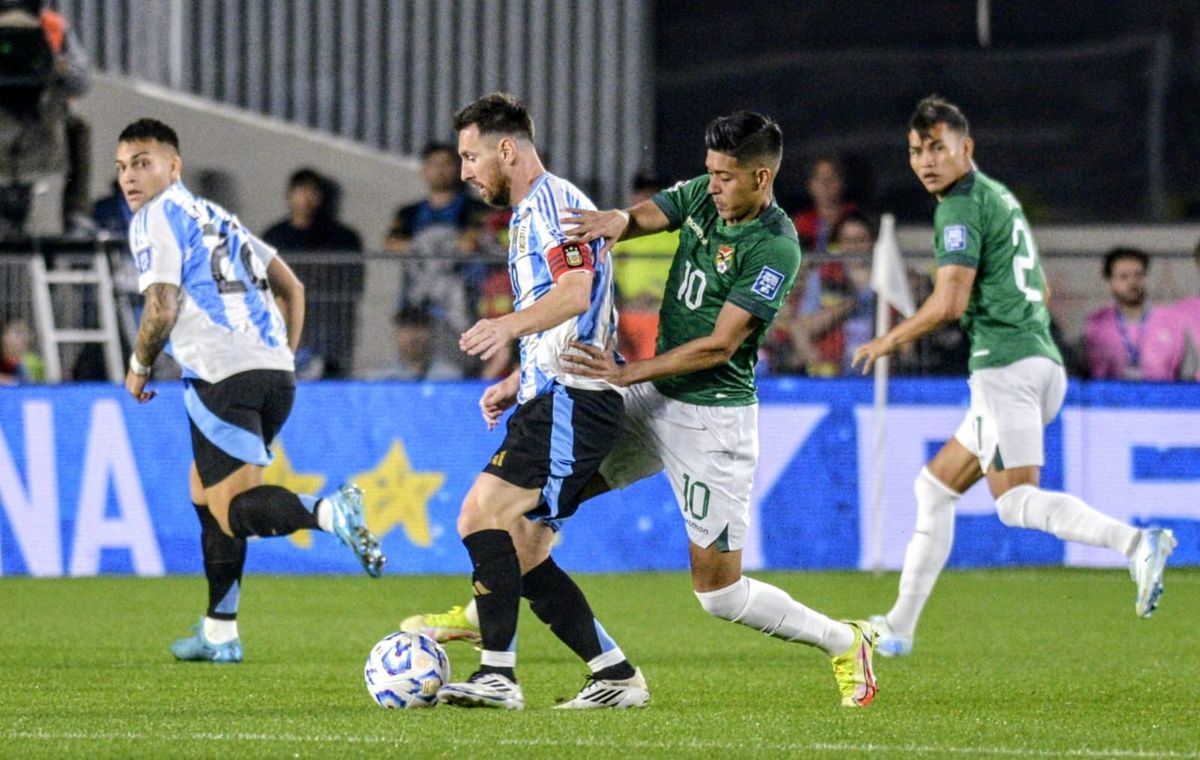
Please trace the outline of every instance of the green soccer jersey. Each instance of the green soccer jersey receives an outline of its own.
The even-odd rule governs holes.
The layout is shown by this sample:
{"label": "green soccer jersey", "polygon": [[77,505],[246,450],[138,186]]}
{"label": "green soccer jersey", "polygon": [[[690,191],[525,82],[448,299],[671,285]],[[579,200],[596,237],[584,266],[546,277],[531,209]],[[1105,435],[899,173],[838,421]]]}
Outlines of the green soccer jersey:
{"label": "green soccer jersey", "polygon": [[711,335],[722,307],[729,301],[762,320],[726,364],[687,374],[653,381],[657,389],[667,397],[694,404],[710,406],[743,406],[757,402],[754,368],[770,323],[792,289],[802,255],[795,228],[783,210],[774,202],[755,220],[727,227],[707,191],[708,176],[702,176],[657,193],[653,199],[669,220],[670,228],[680,230],[680,240],[672,262],[661,309],[656,351],[660,354],[682,344]]}
{"label": "green soccer jersey", "polygon": [[971,351],[969,370],[1006,366],[1026,357],[1045,356],[1062,365],[1062,357],[1050,334],[1044,275],[1029,225],[1017,200],[1006,187],[980,172],[974,171],[967,174],[948,190],[938,205],[935,214],[935,258],[938,266],[953,264],[976,269],[976,275],[968,305],[960,321],[969,338]]}

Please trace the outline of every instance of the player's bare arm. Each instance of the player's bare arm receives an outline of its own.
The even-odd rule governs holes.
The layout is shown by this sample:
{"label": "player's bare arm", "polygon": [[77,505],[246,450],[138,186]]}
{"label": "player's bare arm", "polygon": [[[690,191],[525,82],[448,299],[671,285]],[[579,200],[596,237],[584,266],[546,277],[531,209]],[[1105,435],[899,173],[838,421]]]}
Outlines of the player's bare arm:
{"label": "player's bare arm", "polygon": [[931,332],[948,322],[958,319],[967,308],[976,274],[975,269],[958,265],[945,265],[938,268],[935,283],[934,290],[913,316],[901,322],[884,335],[874,339],[858,348],[852,358],[852,367],[863,362],[863,374],[867,374],[877,359],[895,352],[898,348]]}
{"label": "player's bare arm", "polygon": [[503,412],[510,408],[516,403],[519,387],[519,370],[515,370],[502,380],[488,387],[481,396],[479,403],[480,409],[488,430],[494,430]]}
{"label": "player's bare arm", "polygon": [[287,333],[289,347],[295,354],[300,343],[305,314],[305,302],[304,285],[278,254],[269,263],[267,269],[267,278],[283,318]]}
{"label": "player's bare arm", "polygon": [[562,222],[566,233],[586,243],[601,237],[607,241],[599,254],[603,256],[618,242],[669,229],[669,221],[658,205],[648,199],[626,210],[617,209],[601,211],[573,208],[563,208]]}
{"label": "player's bare arm", "polygon": [[133,355],[136,364],[132,361],[126,376],[126,387],[131,396],[142,404],[156,396],[155,391],[145,391],[145,385],[149,378],[149,372],[138,369],[150,367],[163,349],[178,318],[180,291],[178,286],[166,283],[153,283],[145,290],[145,305]]}
{"label": "player's bare arm", "polygon": [[472,356],[479,356],[485,361],[490,358],[504,345],[516,338],[552,328],[587,311],[590,304],[590,295],[593,276],[591,272],[581,270],[563,274],[546,295],[540,298],[527,308],[493,319],[481,319],[460,336],[460,349]]}
{"label": "player's bare arm", "polygon": [[587,344],[572,342],[572,348],[579,353],[564,354],[564,361],[572,373],[601,379],[615,386],[621,386],[699,371],[726,363],[759,325],[760,319],[735,304],[725,302],[710,335],[684,343],[664,353],[648,359],[617,365],[608,350],[603,351]]}

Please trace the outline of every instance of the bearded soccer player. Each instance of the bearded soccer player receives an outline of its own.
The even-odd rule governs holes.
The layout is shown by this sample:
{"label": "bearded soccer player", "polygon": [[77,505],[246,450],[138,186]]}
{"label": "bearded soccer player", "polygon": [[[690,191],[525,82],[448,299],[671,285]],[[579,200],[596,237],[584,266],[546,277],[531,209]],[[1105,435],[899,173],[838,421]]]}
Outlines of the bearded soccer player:
{"label": "bearded soccer player", "polygon": [[549,555],[556,530],[577,511],[583,490],[613,446],[622,425],[622,397],[604,382],[577,375],[564,363],[564,353],[573,340],[603,347],[616,332],[612,258],[596,256],[603,242],[583,243],[564,231],[559,209],[567,205],[595,208],[579,188],[544,169],[535,146],[533,120],[523,103],[497,92],[467,106],[454,117],[464,181],[475,187],[490,205],[513,208],[508,259],[515,311],[495,319],[481,319],[460,337],[461,350],[486,360],[518,338],[521,366],[507,378],[485,389],[478,405],[490,430],[506,409],[518,405],[508,422],[504,440],[463,500],[457,526],[470,558],[482,649],[479,669],[464,681],[444,685],[437,694],[440,701],[456,706],[522,709],[526,701],[516,677],[516,630],[521,596],[528,598],[531,610],[590,668],[588,680],[578,696],[559,706],[568,709],[643,707],[650,699],[646,681],[596,619],[582,591]]}
{"label": "bearded soccer player", "polygon": [[1137,529],[1098,512],[1073,495],[1041,489],[1039,479],[1043,460],[1043,430],[1061,410],[1067,383],[1061,355],[1050,336],[1045,284],[1037,248],[1020,203],[1005,186],[976,169],[968,121],[955,105],[933,95],[919,102],[909,123],[908,144],[911,169],[938,202],[934,224],[937,273],[933,292],[913,316],[856,350],[853,361],[868,372],[875,361],[952,320],[959,319],[970,340],[970,408],[958,430],[916,478],[917,524],[906,552],[896,603],[886,615],[872,616],[871,623],[881,632],[879,650],[885,657],[910,654],[919,615],[949,555],[953,536],[955,505],[964,491],[986,476],[1002,523],[1045,531],[1063,540],[1110,548],[1128,558],[1136,586],[1135,613],[1148,618],[1157,606],[1166,562],[1176,543],[1170,530]]}
{"label": "bearded soccer player", "polygon": [[[782,132],[774,120],[745,110],[712,121],[705,132],[707,174],[678,184],[626,210],[569,209],[570,232],[586,241],[606,239],[602,257],[616,241],[667,230],[681,231],[664,295],[655,357],[617,365],[610,352],[577,342],[567,359],[581,375],[603,379],[623,392],[626,415],[620,438],[586,491],[590,497],[666,470],[687,528],[693,589],[703,609],[716,617],[745,625],[777,638],[816,647],[830,657],[844,706],[868,706],[877,691],[871,660],[874,636],[867,622],[839,622],[805,606],[778,588],[741,574],[742,551],[749,531],[751,485],[758,457],[757,402],[754,366],[769,324],[792,288],[802,255],[794,225],[774,200],[773,185],[782,157]],[[469,608],[433,621],[429,615],[406,620],[405,624],[462,633],[469,632]]]}
{"label": "bearded soccer player", "polygon": [[240,663],[244,657],[236,622],[247,536],[278,537],[303,529],[330,531],[356,554],[369,576],[379,576],[385,561],[376,539],[365,527],[361,491],[349,483],[323,500],[263,483],[263,471],[273,458],[269,446],[289,415],[295,395],[294,351],[299,342],[304,314],[303,286],[275,250],[250,233],[225,209],[188,191],[180,179],[182,165],[177,134],[170,126],[152,119],[139,119],[120,133],[116,154],[116,178],[133,213],[128,234],[146,303],[125,381],[127,392],[140,403],[148,403],[157,393],[146,388],[155,359],[165,350],[182,368],[193,453],[189,482],[192,502],[201,525],[201,544],[209,594],[208,608],[190,637],[173,642],[172,652],[179,660],[221,663]]}

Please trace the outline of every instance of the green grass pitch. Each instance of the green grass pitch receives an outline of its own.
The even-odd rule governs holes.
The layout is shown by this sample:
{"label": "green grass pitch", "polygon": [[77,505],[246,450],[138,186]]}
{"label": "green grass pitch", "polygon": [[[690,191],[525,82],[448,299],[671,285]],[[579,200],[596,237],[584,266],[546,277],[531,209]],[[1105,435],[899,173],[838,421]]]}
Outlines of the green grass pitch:
{"label": "green grass pitch", "polygon": [[[829,662],[818,652],[707,617],[695,602],[685,573],[578,576],[606,628],[646,674],[653,696],[648,710],[567,712],[549,709],[581,687],[586,669],[524,608],[517,668],[529,706],[521,713],[448,708],[402,712],[374,707],[362,683],[362,665],[369,648],[410,612],[442,609],[465,596],[463,577],[248,577],[242,600],[241,635],[247,662],[233,666],[175,663],[166,647],[203,612],[203,578],[0,579],[0,758],[197,757],[696,758],[836,757],[869,754],[882,757],[1200,757],[1200,569],[1169,569],[1162,607],[1150,621],[1134,617],[1132,584],[1124,572],[1050,569],[946,573],[928,607],[913,657],[876,660],[881,692],[868,710],[841,709]],[[894,593],[896,576],[853,573],[761,573],[806,603],[837,617],[859,617],[884,609]],[[468,675],[478,662],[475,650],[454,642],[446,647],[457,676]]]}

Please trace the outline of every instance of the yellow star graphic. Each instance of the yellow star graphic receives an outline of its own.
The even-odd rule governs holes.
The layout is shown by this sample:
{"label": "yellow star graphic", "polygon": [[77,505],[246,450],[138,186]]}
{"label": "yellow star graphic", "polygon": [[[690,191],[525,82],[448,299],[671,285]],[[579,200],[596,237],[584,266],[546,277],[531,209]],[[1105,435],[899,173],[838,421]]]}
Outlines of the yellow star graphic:
{"label": "yellow star graphic", "polygon": [[[264,484],[281,486],[297,494],[318,495],[326,480],[324,475],[299,473],[294,470],[280,440],[273,448],[275,456],[273,462],[263,471]],[[299,531],[288,536],[297,547],[308,549],[312,544],[311,531]]]}
{"label": "yellow star graphic", "polygon": [[397,525],[402,525],[409,541],[418,546],[427,547],[432,544],[428,508],[428,499],[439,490],[445,481],[445,474],[440,472],[415,472],[408,459],[405,448],[400,440],[395,440],[385,456],[373,470],[355,475],[354,480],[365,492],[365,514],[367,526],[381,539]]}

